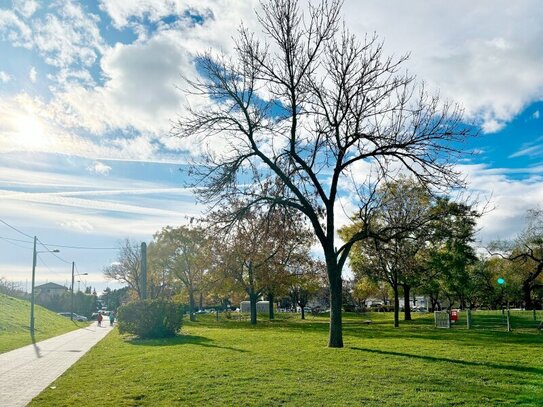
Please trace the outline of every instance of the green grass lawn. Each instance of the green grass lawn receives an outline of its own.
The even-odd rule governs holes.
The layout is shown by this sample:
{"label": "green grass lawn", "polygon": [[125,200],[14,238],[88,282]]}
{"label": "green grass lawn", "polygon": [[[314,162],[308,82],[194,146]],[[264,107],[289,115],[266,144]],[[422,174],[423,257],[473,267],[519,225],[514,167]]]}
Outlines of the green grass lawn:
{"label": "green grass lawn", "polygon": [[[32,338],[29,331],[30,307],[30,302],[0,294],[0,353],[15,349],[32,343]],[[55,313],[40,306],[35,306],[35,340],[39,341],[77,329],[88,325],[87,323],[77,322],[72,322],[68,318],[60,316]]]}
{"label": "green grass lawn", "polygon": [[[211,316],[200,317],[200,322],[185,323],[182,336],[166,340],[136,340],[121,336],[115,330],[32,402],[33,406],[97,405],[104,406],[271,406],[284,405],[307,406],[494,406],[499,405],[522,406],[541,406],[543,401],[543,335],[537,334],[535,329],[509,333],[499,330],[434,329],[431,315],[415,314],[415,320],[396,329],[391,326],[391,314],[375,314],[362,316],[346,315],[344,321],[344,349],[326,348],[328,323],[325,317],[309,317],[305,322],[283,314],[274,322],[261,322],[255,329],[246,322],[232,321],[215,322]],[[374,320],[369,326],[362,323],[369,318]]]}

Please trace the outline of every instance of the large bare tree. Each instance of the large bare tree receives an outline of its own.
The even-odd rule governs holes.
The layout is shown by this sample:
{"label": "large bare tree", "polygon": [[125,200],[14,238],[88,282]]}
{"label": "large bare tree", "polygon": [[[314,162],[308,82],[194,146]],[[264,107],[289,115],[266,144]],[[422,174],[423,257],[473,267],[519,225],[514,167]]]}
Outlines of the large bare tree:
{"label": "large bare tree", "polygon": [[[342,347],[342,270],[352,245],[369,235],[369,229],[363,228],[346,242],[336,243],[336,203],[348,191],[357,191],[364,198],[360,204],[364,211],[370,207],[375,183],[400,171],[410,172],[420,182],[428,186],[457,186],[462,183],[454,169],[452,155],[459,154],[455,146],[470,133],[461,123],[462,111],[455,105],[441,102],[415,83],[414,78],[401,70],[405,57],[391,58],[384,56],[382,44],[374,35],[359,40],[346,29],[340,18],[341,0],[324,0],[302,12],[297,0],[267,0],[262,3],[261,13],[257,15],[263,36],[257,36],[244,27],[240,28],[233,55],[217,55],[208,51],[196,59],[201,77],[190,82],[189,94],[209,102],[193,108],[176,122],[173,133],[181,137],[195,137],[211,146],[222,145],[222,151],[211,150],[192,168],[199,179],[201,199],[214,204],[232,196],[243,196],[248,205],[280,205],[296,209],[305,215],[322,247],[329,281],[331,305],[329,347]],[[375,177],[365,176],[363,169],[369,167]]]}

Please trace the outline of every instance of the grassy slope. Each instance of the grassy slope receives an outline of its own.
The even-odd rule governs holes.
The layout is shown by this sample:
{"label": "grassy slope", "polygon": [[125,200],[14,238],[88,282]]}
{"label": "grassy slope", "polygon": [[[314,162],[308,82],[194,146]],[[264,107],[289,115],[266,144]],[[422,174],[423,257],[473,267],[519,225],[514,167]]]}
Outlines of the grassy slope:
{"label": "grassy slope", "polygon": [[462,329],[442,330],[433,328],[431,317],[416,315],[416,320],[397,329],[391,327],[389,315],[373,314],[374,323],[366,326],[360,322],[369,317],[345,316],[345,347],[341,349],[326,349],[328,325],[326,319],[309,317],[305,322],[294,319],[261,323],[254,329],[245,322],[215,322],[210,318],[187,324],[183,329],[185,335],[169,340],[142,341],[124,338],[113,332],[78,363],[33,401],[34,406],[83,405],[90,400],[96,405],[128,406],[141,405],[245,406],[250,405],[345,406],[349,405],[402,406],[422,405],[429,406],[492,406],[497,405],[538,406],[543,398],[543,355],[541,351],[543,336],[530,332],[467,331]]}
{"label": "grassy slope", "polygon": [[[0,353],[33,343],[29,332],[30,302],[0,294]],[[35,306],[35,340],[38,341],[62,334],[87,325],[84,323],[75,323],[64,317],[59,316],[55,313],[40,306]]]}

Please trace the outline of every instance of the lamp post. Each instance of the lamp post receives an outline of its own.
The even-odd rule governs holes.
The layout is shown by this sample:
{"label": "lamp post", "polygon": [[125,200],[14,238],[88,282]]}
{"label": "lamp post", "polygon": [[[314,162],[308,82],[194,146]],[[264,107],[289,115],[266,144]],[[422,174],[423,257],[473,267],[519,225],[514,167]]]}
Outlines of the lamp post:
{"label": "lamp post", "polygon": [[[72,262],[72,272],[71,291],[71,310],[70,317],[73,322],[74,306],[74,274],[75,262]],[[79,274],[78,272],[78,276],[83,275],[88,275],[88,273]]]}
{"label": "lamp post", "polygon": [[[501,286],[502,294],[501,292],[502,300],[502,316],[504,312],[503,305],[503,300],[505,283],[506,283],[504,278],[501,277],[497,279],[497,283]],[[509,298],[507,298],[507,315],[506,313],[507,331],[511,333],[511,322],[510,317],[509,302]]]}
{"label": "lamp post", "polygon": [[35,272],[37,257],[37,253],[56,253],[61,252],[57,249],[50,251],[44,251],[40,252],[36,251],[37,239],[34,235],[33,256],[32,274],[31,291],[31,300],[30,323],[30,332],[33,337],[35,330],[34,308],[35,302]]}

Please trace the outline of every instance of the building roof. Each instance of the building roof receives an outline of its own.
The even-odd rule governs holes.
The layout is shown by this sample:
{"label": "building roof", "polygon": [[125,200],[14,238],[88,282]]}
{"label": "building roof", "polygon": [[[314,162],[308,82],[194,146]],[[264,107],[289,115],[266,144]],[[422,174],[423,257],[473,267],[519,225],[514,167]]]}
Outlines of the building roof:
{"label": "building roof", "polygon": [[37,289],[61,289],[68,290],[68,288],[62,285],[61,285],[54,283],[51,282],[37,286],[34,287]]}

